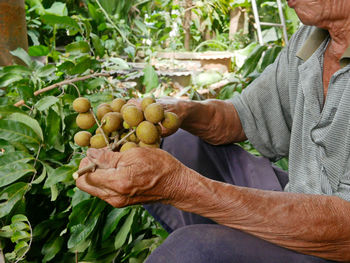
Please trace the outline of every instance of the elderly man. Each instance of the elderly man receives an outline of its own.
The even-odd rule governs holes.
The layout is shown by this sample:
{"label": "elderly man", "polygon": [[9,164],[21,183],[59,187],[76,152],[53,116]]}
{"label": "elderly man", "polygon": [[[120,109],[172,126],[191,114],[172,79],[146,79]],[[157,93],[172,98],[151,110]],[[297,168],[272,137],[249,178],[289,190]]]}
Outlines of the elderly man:
{"label": "elderly man", "polygon": [[[105,200],[117,208],[138,203],[147,204],[146,208],[172,233],[166,241],[152,253],[147,262],[315,262],[350,261],[350,44],[350,0],[288,0],[289,7],[294,8],[301,21],[305,24],[294,36],[273,64],[239,96],[229,101],[210,100],[201,102],[162,100],[166,108],[177,113],[182,121],[182,131],[165,139],[162,148],[168,151],[136,148],[120,154],[102,150],[90,150],[87,158],[82,161],[81,166],[87,165],[91,160],[98,164],[98,170],[77,179],[77,187]],[[265,158],[255,158],[231,143],[243,141],[248,139]],[[289,156],[289,173],[288,177],[280,170],[271,165],[268,159],[276,159]]]}

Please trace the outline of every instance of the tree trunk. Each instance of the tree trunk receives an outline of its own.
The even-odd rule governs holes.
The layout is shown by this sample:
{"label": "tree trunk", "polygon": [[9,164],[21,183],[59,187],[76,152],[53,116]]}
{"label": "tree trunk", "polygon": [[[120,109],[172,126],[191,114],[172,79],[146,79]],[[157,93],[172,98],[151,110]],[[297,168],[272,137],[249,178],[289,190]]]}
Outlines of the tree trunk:
{"label": "tree trunk", "polygon": [[185,11],[186,9],[184,16],[183,26],[185,34],[185,37],[184,46],[186,50],[190,51],[191,34],[190,30],[190,26],[192,13],[191,8],[193,4],[192,5],[192,0],[185,0]]}
{"label": "tree trunk", "polygon": [[27,51],[28,46],[27,35],[26,22],[25,13],[24,0],[0,0],[0,66],[11,65],[15,61],[17,62],[9,52],[18,48],[21,47]]}
{"label": "tree trunk", "polygon": [[234,34],[238,32],[239,30],[244,29],[244,14],[241,9],[242,8],[236,7],[238,8],[231,9],[230,12],[230,22],[229,35],[229,39],[232,40],[234,36]]}

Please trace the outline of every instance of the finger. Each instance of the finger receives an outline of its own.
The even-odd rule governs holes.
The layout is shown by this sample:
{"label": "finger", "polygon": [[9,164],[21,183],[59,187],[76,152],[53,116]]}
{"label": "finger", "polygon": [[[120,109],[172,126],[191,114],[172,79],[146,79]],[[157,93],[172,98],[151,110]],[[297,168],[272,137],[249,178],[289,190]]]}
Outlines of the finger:
{"label": "finger", "polygon": [[91,148],[87,151],[87,155],[91,160],[93,162],[100,168],[106,169],[110,168],[114,168],[116,167],[119,160],[119,156],[120,154],[107,149],[95,149]]}
{"label": "finger", "polygon": [[81,169],[88,166],[92,163],[91,159],[87,157],[86,157],[82,159],[79,166],[79,169]]}
{"label": "finger", "polygon": [[104,196],[108,195],[106,190],[104,188],[95,186],[89,182],[88,177],[89,174],[85,174],[77,179],[76,182],[76,186],[83,191],[88,193],[91,195],[96,196],[102,199],[103,199]]}

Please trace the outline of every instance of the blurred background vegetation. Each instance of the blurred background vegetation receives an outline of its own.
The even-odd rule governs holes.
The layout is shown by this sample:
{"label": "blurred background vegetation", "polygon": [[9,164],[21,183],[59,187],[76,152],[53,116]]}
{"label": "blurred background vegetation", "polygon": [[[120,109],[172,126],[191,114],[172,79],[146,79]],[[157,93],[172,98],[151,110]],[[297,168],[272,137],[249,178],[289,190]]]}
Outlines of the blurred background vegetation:
{"label": "blurred background vegetation", "polygon": [[[141,206],[117,209],[77,189],[72,178],[86,149],[74,145],[73,136],[79,130],[75,123],[76,114],[71,105],[73,100],[80,96],[88,97],[94,106],[110,101],[117,97],[172,96],[188,99],[199,100],[211,98],[228,99],[238,94],[266,68],[276,57],[285,44],[280,28],[262,26],[264,46],[258,44],[255,22],[250,1],[244,0],[71,0],[64,1],[45,0],[26,0],[25,4],[28,50],[20,48],[11,51],[12,56],[21,63],[0,67],[0,256],[11,262],[142,262],[168,235]],[[257,0],[261,20],[280,24],[276,1]],[[292,35],[300,25],[293,11],[283,3],[288,35]],[[241,145],[254,154],[259,154],[246,142]],[[288,160],[281,160],[278,164],[287,170]]]}

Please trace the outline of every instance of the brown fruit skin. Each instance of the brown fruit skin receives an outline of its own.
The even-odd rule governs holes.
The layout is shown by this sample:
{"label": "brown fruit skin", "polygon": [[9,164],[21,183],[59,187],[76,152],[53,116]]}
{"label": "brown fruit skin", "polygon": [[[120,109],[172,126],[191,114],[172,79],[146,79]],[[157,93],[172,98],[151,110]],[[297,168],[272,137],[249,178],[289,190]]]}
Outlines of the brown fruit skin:
{"label": "brown fruit skin", "polygon": [[90,132],[86,131],[79,131],[79,132],[75,134],[74,139],[75,143],[79,146],[83,147],[91,145],[90,144],[90,139],[92,136]]}
{"label": "brown fruit skin", "polygon": [[103,116],[109,112],[112,112],[112,109],[110,105],[105,103],[98,106],[96,116],[97,114],[97,117],[100,121],[103,117]]}
{"label": "brown fruit skin", "polygon": [[171,112],[166,112],[164,115],[164,119],[161,123],[163,127],[169,130],[174,131],[178,129],[180,125],[179,119],[177,115],[175,113]]}
{"label": "brown fruit skin", "polygon": [[126,100],[122,98],[118,98],[114,99],[111,103],[111,105],[110,105],[114,113],[115,112],[120,112],[122,107],[122,106],[126,104]]}
{"label": "brown fruit skin", "polygon": [[151,144],[147,144],[141,141],[139,143],[139,147],[144,148],[160,148],[160,144],[158,143]]}
{"label": "brown fruit skin", "polygon": [[79,97],[73,101],[73,105],[72,105],[74,110],[79,113],[83,113],[88,112],[91,107],[90,101],[86,98],[82,97]]}
{"label": "brown fruit skin", "polygon": [[162,105],[158,103],[153,103],[149,105],[148,105],[144,112],[145,119],[155,124],[163,120],[164,116],[164,110]]}
{"label": "brown fruit skin", "polygon": [[119,129],[122,125],[122,115],[118,112],[107,112],[102,119],[102,128],[105,132],[106,133],[110,133]]}
{"label": "brown fruit skin", "polygon": [[93,136],[90,139],[90,147],[93,148],[97,148],[97,149],[106,147],[107,145],[105,140],[102,134],[97,134]]}
{"label": "brown fruit skin", "polygon": [[138,147],[138,145],[136,143],[132,142],[126,142],[120,149],[119,151],[122,152],[126,151],[132,148]]}
{"label": "brown fruit skin", "polygon": [[76,122],[79,128],[84,129],[89,129],[93,127],[95,123],[95,120],[91,112],[87,112],[85,113],[79,113],[76,119]]}
{"label": "brown fruit skin", "polygon": [[[95,134],[102,134],[102,132],[100,128],[97,128],[95,132]],[[104,131],[105,135],[108,136],[109,136],[109,133],[108,133]]]}
{"label": "brown fruit skin", "polygon": [[142,111],[135,106],[129,106],[124,109],[123,112],[122,116],[125,122],[131,127],[135,127],[137,126],[143,121],[144,117]]}
{"label": "brown fruit skin", "polygon": [[159,135],[158,130],[154,124],[148,121],[142,121],[138,126],[136,130],[136,134],[137,136],[140,140],[141,141],[147,144],[153,144],[158,141],[159,137]]}
{"label": "brown fruit skin", "polygon": [[143,110],[144,112],[147,107],[149,105],[156,102],[154,98],[150,97],[147,97],[143,99],[141,103],[142,112]]}
{"label": "brown fruit skin", "polygon": [[129,107],[130,106],[136,106],[133,104],[124,104],[121,109],[120,112],[122,115],[123,113],[125,108]]}

